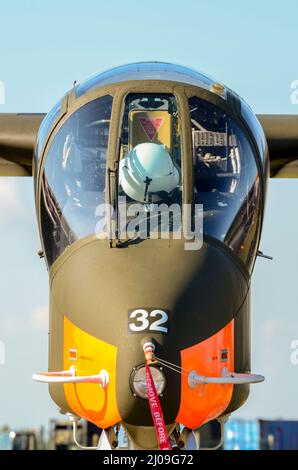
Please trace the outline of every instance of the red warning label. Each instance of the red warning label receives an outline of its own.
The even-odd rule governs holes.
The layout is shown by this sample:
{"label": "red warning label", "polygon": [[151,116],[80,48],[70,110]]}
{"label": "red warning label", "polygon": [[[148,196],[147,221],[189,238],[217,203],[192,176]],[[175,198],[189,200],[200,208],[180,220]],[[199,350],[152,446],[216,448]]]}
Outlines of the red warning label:
{"label": "red warning label", "polygon": [[155,137],[162,124],[164,123],[164,118],[155,118],[153,119],[141,117],[139,118],[141,125],[150,141],[152,141]]}
{"label": "red warning label", "polygon": [[69,349],[69,360],[73,361],[77,361],[77,349]]}

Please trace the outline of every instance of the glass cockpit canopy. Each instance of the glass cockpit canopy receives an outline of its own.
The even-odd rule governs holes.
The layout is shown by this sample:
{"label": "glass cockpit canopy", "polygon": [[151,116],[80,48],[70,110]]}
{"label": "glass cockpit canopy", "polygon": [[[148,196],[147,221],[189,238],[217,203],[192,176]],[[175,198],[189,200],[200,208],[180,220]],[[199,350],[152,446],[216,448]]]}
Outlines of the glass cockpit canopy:
{"label": "glass cockpit canopy", "polygon": [[227,245],[250,267],[252,266],[258,242],[258,233],[260,229],[260,195],[260,179],[254,151],[246,135],[232,116],[219,107],[198,97],[195,96],[189,99],[189,107],[192,135],[193,156],[194,204],[203,204],[204,234],[221,241]]}
{"label": "glass cockpit canopy", "polygon": [[210,90],[215,82],[214,80],[206,75],[187,67],[175,64],[160,62],[142,62],[129,64],[116,67],[96,75],[78,85],[76,92],[77,96],[79,97],[92,90],[98,87],[129,81],[138,81],[142,80],[146,81],[155,80],[161,81],[164,80],[187,84]]}
{"label": "glass cockpit canopy", "polygon": [[96,232],[96,208],[105,202],[106,172],[106,164],[111,113],[113,100],[112,96],[107,95],[90,102],[80,108],[69,117],[57,133],[47,153],[42,179],[41,200],[41,212],[42,232],[47,259],[50,266],[73,242]]}
{"label": "glass cockpit canopy", "polygon": [[[189,115],[191,135],[182,135],[181,115],[176,97],[172,93],[131,93],[124,98],[123,111],[119,128],[119,166],[118,182],[119,196],[124,196],[127,205],[137,202],[145,205],[150,219],[150,203],[170,204],[174,202],[183,209],[183,195],[185,191],[185,166],[193,168],[193,203],[203,205],[204,234],[225,243],[250,267],[253,262],[257,245],[260,225],[260,181],[253,149],[246,135],[232,116],[218,106],[196,96],[189,99]],[[107,95],[87,103],[70,115],[56,134],[47,152],[42,178],[40,207],[43,239],[47,259],[50,266],[74,241],[98,233],[97,207],[106,202],[107,161],[109,132],[111,121],[113,98]],[[184,156],[181,143],[185,139],[192,139],[192,154]],[[123,197],[119,203],[119,212],[123,211]]]}

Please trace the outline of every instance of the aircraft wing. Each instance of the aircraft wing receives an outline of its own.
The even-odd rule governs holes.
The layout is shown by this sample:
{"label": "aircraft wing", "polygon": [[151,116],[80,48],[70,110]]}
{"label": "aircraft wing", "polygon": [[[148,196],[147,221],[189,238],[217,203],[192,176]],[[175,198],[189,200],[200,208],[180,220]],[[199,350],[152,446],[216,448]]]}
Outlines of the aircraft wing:
{"label": "aircraft wing", "polygon": [[270,171],[271,177],[288,178],[298,178],[298,115],[257,115],[258,118],[262,126],[266,136],[269,148],[270,162]]}
{"label": "aircraft wing", "polygon": [[34,145],[39,127],[45,115],[43,114],[0,114],[0,176],[32,176],[32,162]]}
{"label": "aircraft wing", "polygon": [[[0,114],[0,176],[32,176],[32,161],[34,145],[38,130],[45,114],[5,114]],[[257,115],[262,126],[266,136],[268,144],[270,157],[270,171],[271,177],[292,178],[298,178],[298,115]]]}

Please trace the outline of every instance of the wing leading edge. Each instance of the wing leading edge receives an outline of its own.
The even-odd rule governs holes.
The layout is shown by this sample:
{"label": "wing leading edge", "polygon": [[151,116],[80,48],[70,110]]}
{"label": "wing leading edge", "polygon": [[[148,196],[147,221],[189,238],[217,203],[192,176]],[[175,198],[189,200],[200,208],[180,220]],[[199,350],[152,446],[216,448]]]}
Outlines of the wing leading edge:
{"label": "wing leading edge", "polygon": [[270,161],[270,173],[271,177],[286,178],[298,178],[298,115],[257,115],[258,118],[262,126],[265,133],[269,149]]}
{"label": "wing leading edge", "polygon": [[32,162],[34,146],[39,127],[45,115],[43,114],[0,114],[0,176],[32,176]]}

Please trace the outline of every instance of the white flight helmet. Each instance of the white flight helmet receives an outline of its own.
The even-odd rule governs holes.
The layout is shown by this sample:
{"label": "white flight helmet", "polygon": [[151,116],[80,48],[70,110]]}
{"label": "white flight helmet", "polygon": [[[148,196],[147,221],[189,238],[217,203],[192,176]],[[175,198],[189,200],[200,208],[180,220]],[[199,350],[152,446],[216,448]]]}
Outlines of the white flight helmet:
{"label": "white flight helmet", "polygon": [[174,165],[172,160],[164,145],[152,143],[142,143],[133,148],[125,158],[120,161],[119,168],[119,177],[120,183],[125,193],[131,198],[140,202],[148,202],[148,194],[151,202],[159,202],[162,198],[158,193],[164,192],[170,193],[178,186],[180,177],[178,169]]}

